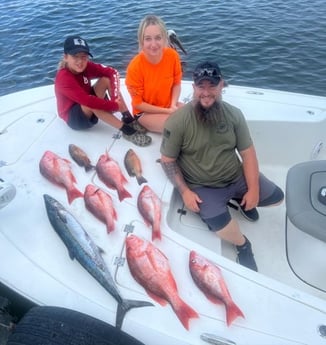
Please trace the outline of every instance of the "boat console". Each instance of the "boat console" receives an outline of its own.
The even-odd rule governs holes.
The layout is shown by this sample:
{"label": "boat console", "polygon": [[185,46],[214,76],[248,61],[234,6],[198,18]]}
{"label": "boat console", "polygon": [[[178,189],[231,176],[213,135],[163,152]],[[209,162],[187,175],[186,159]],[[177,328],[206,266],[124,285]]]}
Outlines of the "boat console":
{"label": "boat console", "polygon": [[322,291],[326,292],[325,262],[326,254],[326,160],[317,160],[299,163],[290,168],[287,175],[286,188],[286,246],[288,262],[294,274],[306,283]]}

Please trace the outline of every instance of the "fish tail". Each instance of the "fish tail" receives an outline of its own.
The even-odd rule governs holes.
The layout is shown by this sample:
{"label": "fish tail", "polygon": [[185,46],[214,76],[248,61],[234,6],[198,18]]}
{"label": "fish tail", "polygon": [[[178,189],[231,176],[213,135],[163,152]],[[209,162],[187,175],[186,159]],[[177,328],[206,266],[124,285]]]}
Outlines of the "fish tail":
{"label": "fish tail", "polygon": [[136,176],[137,181],[140,186],[142,183],[147,183],[148,182],[146,178],[144,178],[141,174],[140,176]]}
{"label": "fish tail", "polygon": [[113,230],[114,232],[114,223],[112,222],[107,222],[106,227],[107,233],[110,234]]}
{"label": "fish tail", "polygon": [[95,166],[90,164],[85,166],[85,171],[88,172],[91,170],[95,169]]}
{"label": "fish tail", "polygon": [[118,192],[119,200],[122,201],[126,198],[132,198],[132,196],[127,190],[123,188],[123,189],[118,190]]}
{"label": "fish tail", "polygon": [[229,302],[231,303],[226,304],[226,314],[227,326],[230,326],[233,321],[238,317],[246,318],[244,316],[244,315],[237,305],[233,302]]}
{"label": "fish tail", "polygon": [[161,233],[160,228],[153,227],[152,234],[152,241],[157,240],[155,239],[160,240],[161,240]]}
{"label": "fish tail", "polygon": [[76,188],[70,188],[72,189],[67,189],[67,195],[69,204],[70,204],[77,198],[82,197],[85,195]]}
{"label": "fish tail", "polygon": [[189,323],[190,319],[195,318],[199,318],[199,316],[197,312],[184,302],[181,300],[176,307],[174,305],[173,307],[176,313],[176,314],[183,325],[188,331],[189,329]]}
{"label": "fish tail", "polygon": [[151,302],[136,300],[131,300],[125,299],[121,301],[123,302],[118,303],[116,318],[116,327],[117,329],[121,329],[124,317],[129,310],[133,308],[137,308],[150,306],[154,306]]}

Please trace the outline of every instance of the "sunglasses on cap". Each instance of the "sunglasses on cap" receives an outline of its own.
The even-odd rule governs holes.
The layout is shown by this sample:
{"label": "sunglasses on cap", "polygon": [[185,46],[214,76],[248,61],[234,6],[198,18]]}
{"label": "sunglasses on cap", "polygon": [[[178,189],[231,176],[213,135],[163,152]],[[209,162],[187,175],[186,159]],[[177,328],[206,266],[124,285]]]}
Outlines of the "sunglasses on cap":
{"label": "sunglasses on cap", "polygon": [[194,78],[200,78],[205,76],[210,77],[221,78],[221,76],[217,70],[216,68],[199,68],[201,69],[197,69],[193,74]]}

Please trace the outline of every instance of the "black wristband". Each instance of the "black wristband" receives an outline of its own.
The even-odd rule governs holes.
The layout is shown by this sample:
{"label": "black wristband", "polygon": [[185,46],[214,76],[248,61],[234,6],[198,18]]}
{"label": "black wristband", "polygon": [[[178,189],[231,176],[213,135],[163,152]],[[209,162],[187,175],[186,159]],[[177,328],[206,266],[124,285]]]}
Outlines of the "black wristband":
{"label": "black wristband", "polygon": [[122,124],[124,125],[119,129],[126,135],[131,135],[137,132],[136,131],[135,129],[131,127],[126,124]]}
{"label": "black wristband", "polygon": [[122,121],[126,124],[133,122],[135,119],[130,113],[129,111],[124,111],[126,112],[122,112]]}

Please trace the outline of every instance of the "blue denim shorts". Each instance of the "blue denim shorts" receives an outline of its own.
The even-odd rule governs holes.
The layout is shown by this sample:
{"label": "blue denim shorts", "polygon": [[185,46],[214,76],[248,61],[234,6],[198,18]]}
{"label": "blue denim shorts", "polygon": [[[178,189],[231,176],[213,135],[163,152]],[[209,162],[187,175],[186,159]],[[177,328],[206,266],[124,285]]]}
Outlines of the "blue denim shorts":
{"label": "blue denim shorts", "polygon": [[[210,230],[215,232],[225,227],[231,220],[231,216],[227,204],[232,199],[236,199],[241,200],[243,196],[247,191],[247,186],[243,174],[239,179],[225,187],[220,188],[202,187],[198,187],[193,190],[200,197],[202,201],[199,205],[200,209],[199,213],[202,219],[207,225]],[[284,194],[281,189],[261,173],[259,174],[259,201],[258,206],[262,207],[278,203],[283,200]]]}

